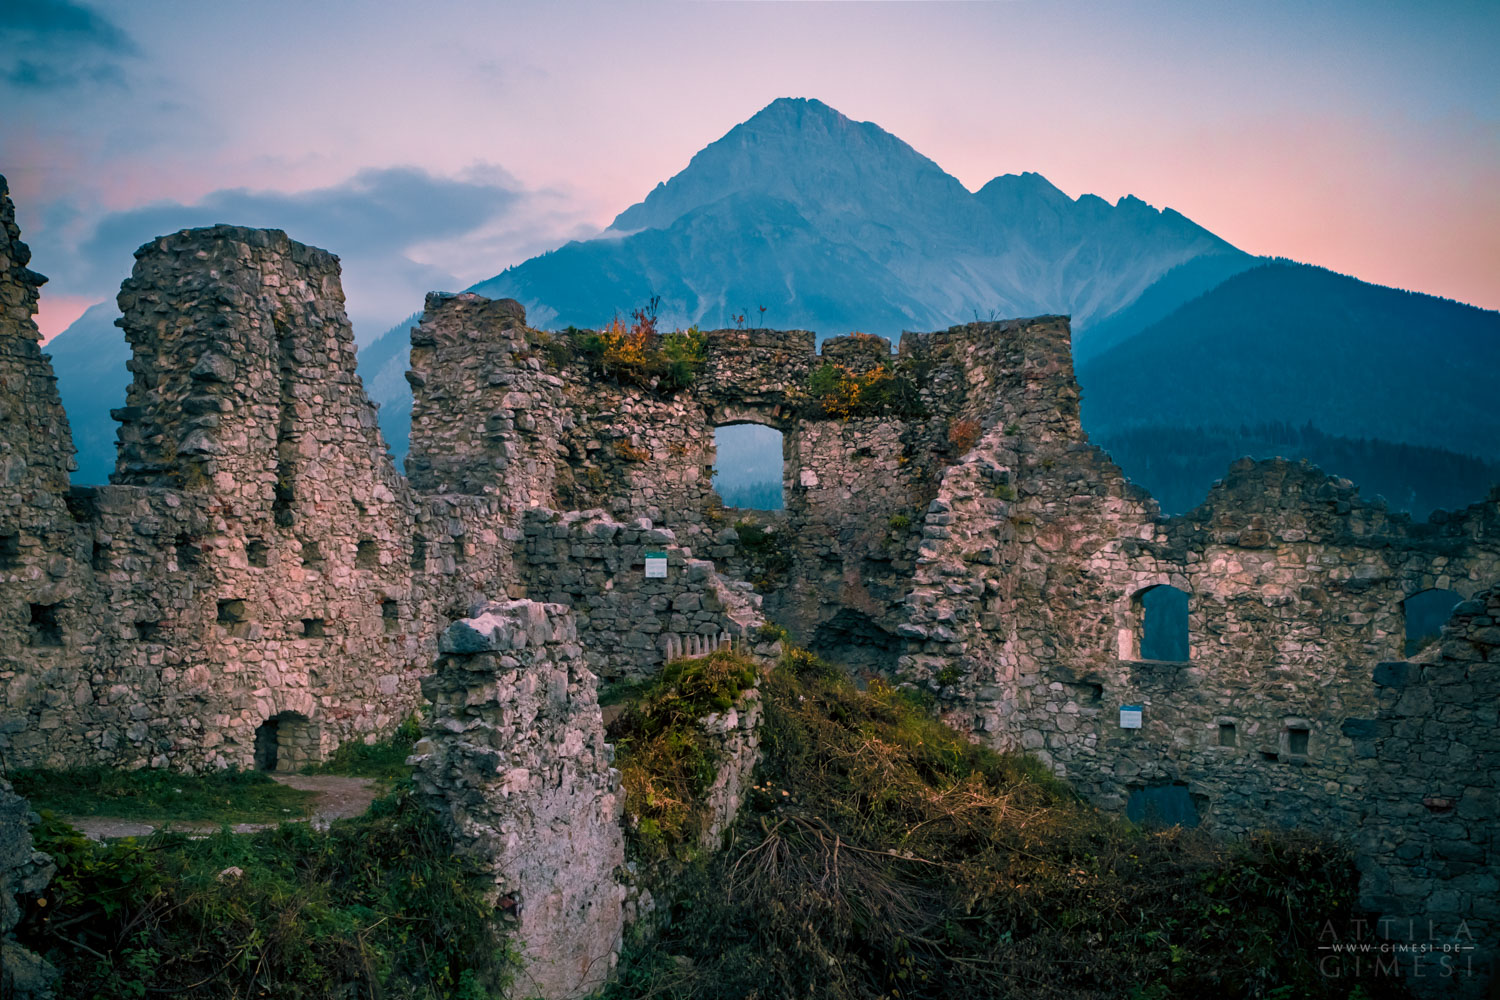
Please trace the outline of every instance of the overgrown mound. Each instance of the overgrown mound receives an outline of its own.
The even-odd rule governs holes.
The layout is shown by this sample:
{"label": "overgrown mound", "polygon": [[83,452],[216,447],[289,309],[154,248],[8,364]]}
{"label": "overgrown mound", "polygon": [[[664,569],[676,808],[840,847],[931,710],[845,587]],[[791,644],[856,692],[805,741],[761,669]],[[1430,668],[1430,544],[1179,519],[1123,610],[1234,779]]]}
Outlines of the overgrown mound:
{"label": "overgrown mound", "polygon": [[697,723],[706,716],[727,711],[744,690],[757,682],[754,663],[731,651],[721,649],[701,658],[676,660],[666,665],[656,679],[640,691],[620,718],[609,729],[615,747],[631,823],[632,847],[648,860],[672,853],[689,854],[704,821],[697,805],[714,780],[719,764],[711,741]]}
{"label": "overgrown mound", "polygon": [[764,762],[728,849],[676,877],[668,926],[626,964],[611,997],[720,998],[1091,998],[1370,997],[1350,979],[1320,975],[1317,937],[1328,920],[1345,927],[1355,914],[1356,878],[1347,850],[1308,838],[1262,835],[1232,846],[1189,831],[1141,832],[1095,811],[1029,758],[994,754],[936,722],[906,694],[875,683],[857,692],[842,671],[797,650],[762,684]]}
{"label": "overgrown mound", "polygon": [[226,832],[196,841],[174,833],[97,845],[49,815],[36,831],[36,846],[54,857],[59,871],[41,899],[26,899],[18,934],[28,946],[46,955],[62,972],[61,995],[82,1000],[171,996],[194,1000],[265,997],[305,1000],[339,997],[481,1000],[491,995],[477,985],[503,970],[509,958],[491,934],[489,908],[436,820],[403,789],[378,802],[361,818],[336,822],[327,833],[296,823],[246,836]]}

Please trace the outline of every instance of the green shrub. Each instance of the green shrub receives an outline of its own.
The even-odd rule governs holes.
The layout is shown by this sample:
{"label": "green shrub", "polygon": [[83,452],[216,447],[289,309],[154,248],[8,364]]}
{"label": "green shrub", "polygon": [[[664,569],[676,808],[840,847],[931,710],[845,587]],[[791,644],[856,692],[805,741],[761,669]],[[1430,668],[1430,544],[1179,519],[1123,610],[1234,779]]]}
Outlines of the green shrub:
{"label": "green shrub", "polygon": [[422,735],[419,717],[414,712],[386,739],[370,744],[353,741],[340,745],[329,760],[303,768],[303,774],[326,774],[375,778],[387,781],[396,781],[409,776],[412,769],[405,763],[413,752],[415,744]]}
{"label": "green shrub", "polygon": [[42,897],[29,902],[17,932],[27,945],[44,953],[63,973],[61,996],[104,999],[166,995],[209,998],[267,997],[303,1000],[341,996],[470,1000],[489,996],[477,983],[505,980],[510,956],[491,928],[492,911],[479,890],[479,872],[457,857],[437,818],[403,790],[376,802],[364,818],[338,821],[325,833],[297,823],[250,835],[220,834],[197,840],[166,834],[105,844],[91,842],[47,812],[36,845],[57,859],[58,873]]}
{"label": "green shrub", "polygon": [[808,402],[806,416],[842,419],[884,416],[919,418],[927,415],[915,381],[906,370],[888,362],[857,374],[836,362],[824,362],[810,373],[807,391]]}

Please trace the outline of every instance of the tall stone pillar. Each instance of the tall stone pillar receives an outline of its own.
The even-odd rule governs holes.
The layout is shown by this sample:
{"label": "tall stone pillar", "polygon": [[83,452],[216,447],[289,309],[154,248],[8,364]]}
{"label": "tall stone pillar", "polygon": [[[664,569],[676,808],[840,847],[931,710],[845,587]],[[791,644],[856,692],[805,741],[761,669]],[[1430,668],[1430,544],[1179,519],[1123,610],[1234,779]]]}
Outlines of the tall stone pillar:
{"label": "tall stone pillar", "polygon": [[470,618],[454,623],[440,637],[436,672],[422,683],[434,708],[426,738],[417,745],[417,787],[448,825],[459,851],[477,860],[489,874],[488,890],[496,904],[499,929],[512,930],[521,961],[514,995],[555,1000],[588,995],[604,984],[617,958],[622,935],[624,890],[616,871],[625,862],[620,817],[623,801],[596,697],[596,679],[584,662],[573,619],[565,606],[523,600],[485,604]]}

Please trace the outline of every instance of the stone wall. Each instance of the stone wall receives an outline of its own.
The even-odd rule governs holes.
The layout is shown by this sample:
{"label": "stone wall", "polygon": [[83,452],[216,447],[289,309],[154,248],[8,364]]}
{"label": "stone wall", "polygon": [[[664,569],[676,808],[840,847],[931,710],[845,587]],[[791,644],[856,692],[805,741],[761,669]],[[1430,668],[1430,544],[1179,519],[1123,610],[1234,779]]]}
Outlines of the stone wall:
{"label": "stone wall", "polygon": [[[679,546],[671,529],[653,527],[648,518],[621,524],[597,510],[560,514],[539,507],[528,511],[524,523],[524,549],[518,552],[522,588],[529,597],[570,607],[576,617],[590,668],[604,681],[637,680],[651,676],[668,660],[708,652],[724,644],[742,644],[764,623],[759,597],[743,585],[721,578],[710,561],[693,559],[691,550]],[[658,551],[666,555],[666,578],[646,578],[645,553]]]}
{"label": "stone wall", "polygon": [[23,916],[20,907],[42,893],[55,871],[55,865],[49,856],[34,849],[30,829],[37,820],[26,801],[15,793],[8,782],[0,777],[0,995],[10,1000],[46,1000],[54,995],[55,969],[42,957],[20,946],[11,933]]}
{"label": "stone wall", "polygon": [[596,676],[586,665],[573,618],[564,606],[524,600],[483,604],[472,617],[453,624],[442,634],[435,672],[422,683],[434,713],[415,752],[417,788],[451,830],[458,851],[475,859],[489,874],[484,887],[511,929],[521,962],[513,995],[557,1000],[587,995],[604,984],[616,961],[621,940],[625,891],[618,877],[625,858],[620,814],[624,803],[596,696]]}
{"label": "stone wall", "polygon": [[1500,949],[1500,702],[1500,590],[1490,588],[1457,608],[1438,645],[1420,662],[1385,662],[1375,668],[1376,704],[1372,719],[1348,719],[1342,729],[1354,739],[1357,765],[1364,778],[1356,834],[1361,856],[1361,904],[1378,915],[1375,927],[1363,933],[1408,950],[1392,952],[1390,960],[1418,996],[1485,996],[1485,982],[1494,982]]}
{"label": "stone wall", "polygon": [[10,766],[107,764],[128,767],[301,766],[347,741],[386,732],[420,704],[418,685],[444,621],[463,616],[477,598],[508,591],[516,579],[510,547],[520,534],[497,496],[416,496],[393,468],[354,369],[354,347],[338,284],[336,258],[272,232],[220,226],[167,236],[143,247],[121,294],[122,325],[135,353],[115,486],[68,489],[66,423],[30,317],[36,288],[10,224],[4,329],[0,331],[4,406],[16,408],[17,425],[46,433],[5,436],[10,493],[0,516],[0,682],[7,691],[0,746]]}
{"label": "stone wall", "polygon": [[[902,635],[908,642],[898,668],[903,679],[938,693],[947,719],[996,745],[1033,751],[1104,807],[1119,809],[1173,788],[1220,831],[1239,832],[1271,823],[1349,832],[1356,822],[1364,790],[1346,720],[1370,716],[1377,694],[1368,677],[1371,663],[1401,655],[1404,600],[1433,586],[1469,594],[1500,577],[1500,491],[1471,509],[1420,524],[1359,499],[1353,485],[1287,461],[1238,462],[1197,511],[1163,521],[1150,498],[1129,483],[1078,427],[1065,337],[1033,341],[996,388],[1004,402],[974,451],[948,470],[926,517]],[[1188,594],[1190,651],[1187,662],[1139,661],[1143,591],[1162,584]],[[1122,728],[1119,709],[1126,704],[1143,707],[1141,729]]]}

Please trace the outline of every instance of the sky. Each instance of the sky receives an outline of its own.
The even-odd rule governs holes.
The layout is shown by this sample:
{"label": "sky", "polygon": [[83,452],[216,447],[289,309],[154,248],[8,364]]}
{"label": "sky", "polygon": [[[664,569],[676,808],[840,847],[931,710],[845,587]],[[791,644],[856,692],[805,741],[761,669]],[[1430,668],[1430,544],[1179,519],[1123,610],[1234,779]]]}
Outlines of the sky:
{"label": "sky", "polygon": [[328,0],[200,3],[195,0],[0,0],[0,159],[36,269],[50,276],[37,322],[50,338],[93,304],[113,298],[139,244],[162,232],[219,222],[279,228],[342,256],[349,313],[362,343],[419,309],[426,290],[457,290],[573,238],[586,238],[687,164],[692,154],[779,96],[812,97],[898,135],[974,190],[997,174],[1038,171],[1070,195],[1137,196],[1157,207],[1172,207],[1244,250],[1299,259],[1372,281],[1500,309],[1500,3],[1278,2],[1239,3],[893,2],[488,3]]}

